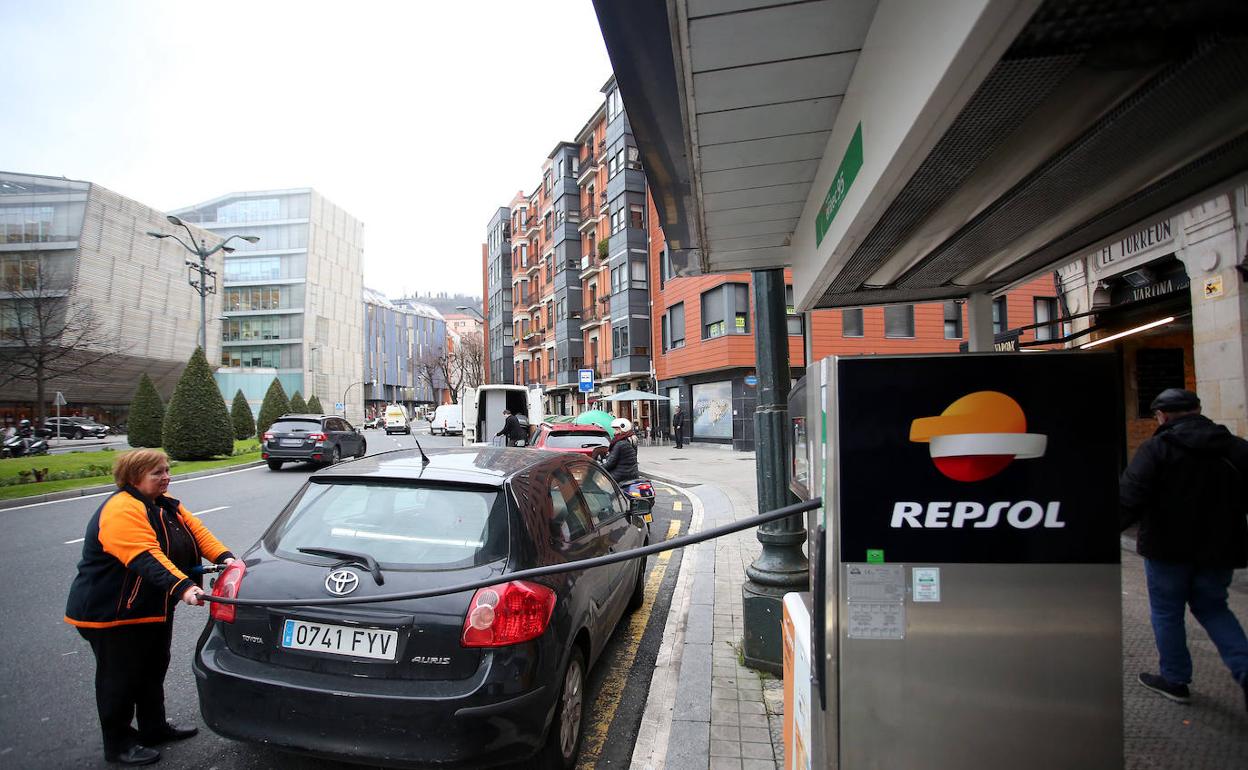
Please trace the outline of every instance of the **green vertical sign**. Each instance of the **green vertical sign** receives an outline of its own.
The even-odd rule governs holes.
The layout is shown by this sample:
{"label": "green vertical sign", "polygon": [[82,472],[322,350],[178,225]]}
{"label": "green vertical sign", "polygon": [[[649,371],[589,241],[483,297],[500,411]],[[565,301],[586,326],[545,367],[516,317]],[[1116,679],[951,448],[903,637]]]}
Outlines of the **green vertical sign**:
{"label": "green vertical sign", "polygon": [[816,217],[815,228],[816,243],[819,247],[863,163],[862,129],[860,122],[856,128],[838,168],[837,172],[826,194],[822,205]]}

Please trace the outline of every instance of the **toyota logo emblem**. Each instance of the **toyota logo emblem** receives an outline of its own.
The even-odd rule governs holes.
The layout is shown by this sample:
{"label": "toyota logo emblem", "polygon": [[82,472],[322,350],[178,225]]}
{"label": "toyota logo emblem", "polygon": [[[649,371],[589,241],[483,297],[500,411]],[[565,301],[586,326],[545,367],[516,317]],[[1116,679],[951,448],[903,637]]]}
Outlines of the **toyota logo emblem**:
{"label": "toyota logo emblem", "polygon": [[354,572],[348,569],[338,569],[333,571],[326,577],[325,584],[326,590],[333,595],[344,596],[353,592],[359,586],[359,576]]}

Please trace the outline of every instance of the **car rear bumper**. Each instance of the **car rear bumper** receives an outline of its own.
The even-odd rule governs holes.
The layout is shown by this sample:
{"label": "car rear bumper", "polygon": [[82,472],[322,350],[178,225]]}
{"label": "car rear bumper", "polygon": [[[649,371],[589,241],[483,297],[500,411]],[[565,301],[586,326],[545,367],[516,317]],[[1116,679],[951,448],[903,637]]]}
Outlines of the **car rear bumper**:
{"label": "car rear bumper", "polygon": [[230,652],[220,636],[211,631],[192,662],[204,721],[215,732],[227,738],[258,743],[313,756],[409,767],[483,767],[525,759],[540,747],[547,722],[553,712],[556,692],[542,683],[548,677],[535,677],[533,689],[513,694],[487,694],[514,687],[513,672],[495,673],[492,658],[471,679],[454,682],[361,679],[301,670],[281,669]]}
{"label": "car rear bumper", "polygon": [[333,448],[329,447],[306,448],[264,447],[262,451],[262,459],[267,460],[300,461],[319,462],[327,460]]}

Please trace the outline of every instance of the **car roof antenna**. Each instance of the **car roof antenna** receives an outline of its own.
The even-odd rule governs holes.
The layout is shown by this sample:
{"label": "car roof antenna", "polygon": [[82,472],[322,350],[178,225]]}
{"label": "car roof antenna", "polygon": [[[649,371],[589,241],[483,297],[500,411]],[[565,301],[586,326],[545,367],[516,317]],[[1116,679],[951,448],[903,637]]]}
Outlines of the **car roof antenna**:
{"label": "car roof antenna", "polygon": [[421,455],[422,459],[422,468],[430,463],[430,459],[426,456],[418,440],[413,435],[413,440],[416,444],[417,448]]}

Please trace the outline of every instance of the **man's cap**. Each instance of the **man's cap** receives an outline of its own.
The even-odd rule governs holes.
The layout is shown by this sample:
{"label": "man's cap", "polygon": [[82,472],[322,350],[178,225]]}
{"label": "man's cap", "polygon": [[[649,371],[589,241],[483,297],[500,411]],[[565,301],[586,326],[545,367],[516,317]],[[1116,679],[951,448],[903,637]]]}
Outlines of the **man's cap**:
{"label": "man's cap", "polygon": [[1190,411],[1200,408],[1201,403],[1199,398],[1193,391],[1177,388],[1169,388],[1162,391],[1150,404],[1150,411],[1175,412]]}

